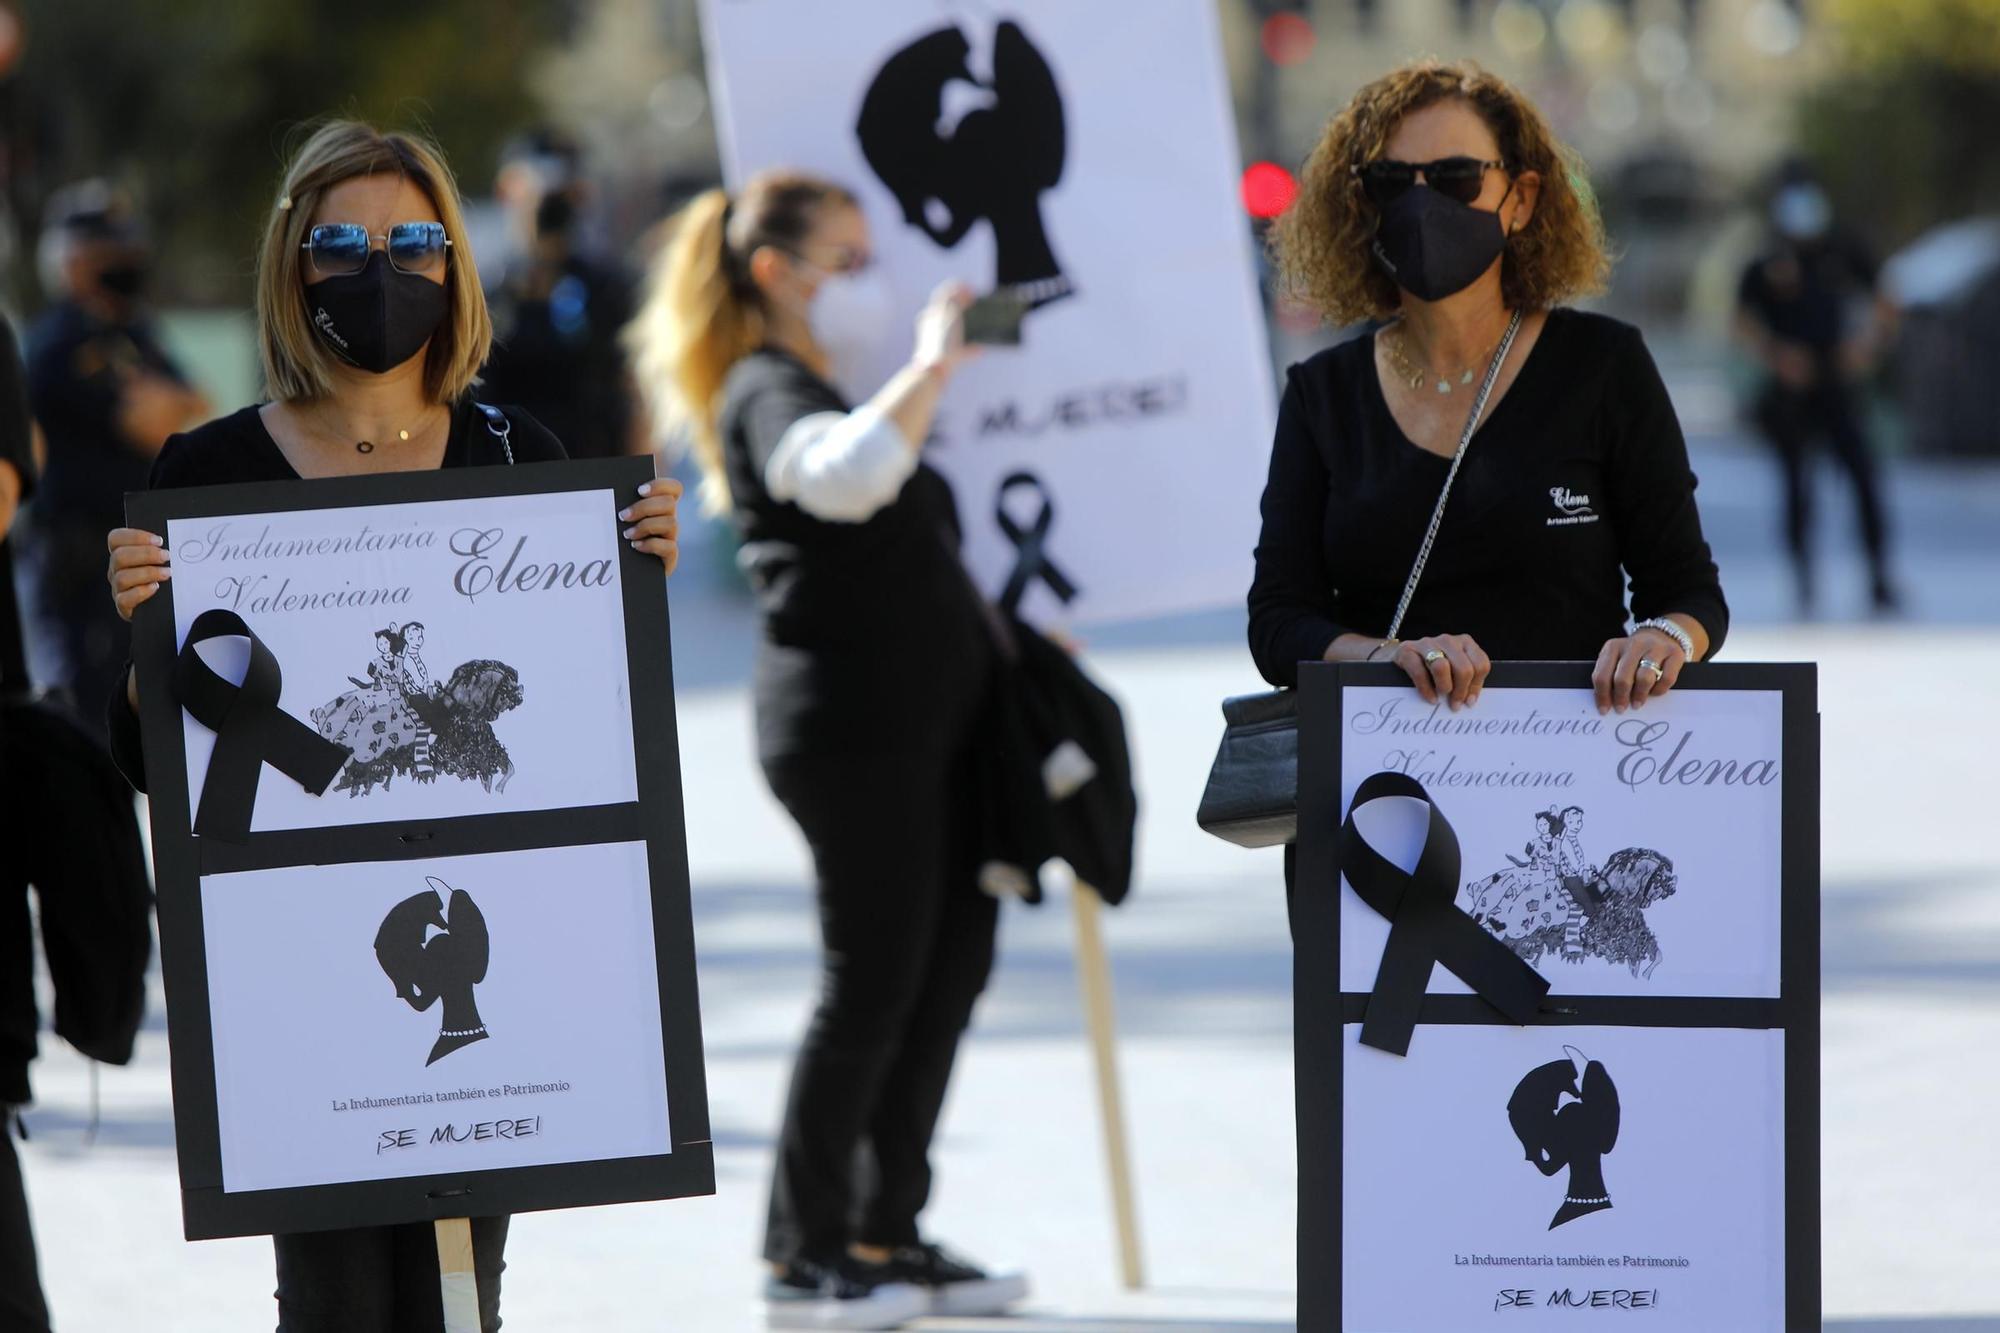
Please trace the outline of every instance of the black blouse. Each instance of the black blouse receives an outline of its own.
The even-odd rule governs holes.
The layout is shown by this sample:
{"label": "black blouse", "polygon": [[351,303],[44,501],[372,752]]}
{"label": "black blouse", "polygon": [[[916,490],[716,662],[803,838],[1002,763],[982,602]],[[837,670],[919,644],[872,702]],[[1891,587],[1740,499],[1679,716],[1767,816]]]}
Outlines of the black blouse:
{"label": "black blouse", "polygon": [[[258,407],[253,405],[167,439],[151,470],[150,489],[301,479],[265,426]],[[455,405],[441,468],[507,463],[506,451],[470,399]],[[123,674],[106,708],[112,756],[136,790],[147,790],[139,720],[128,704]],[[516,407],[502,407],[511,428],[506,443],[517,463],[556,461],[566,457],[562,444],[527,413]]]}
{"label": "black blouse", "polygon": [[[1428,564],[1400,633],[1406,639],[1444,633],[1470,634],[1496,660],[1594,660],[1606,640],[1626,633],[1628,576],[1631,614],[1642,620],[1672,612],[1691,616],[1708,631],[1711,655],[1724,639],[1728,615],[1715,564],[1701,530],[1684,440],[1660,376],[1636,328],[1605,316],[1555,308],[1510,387],[1472,437]],[[1260,672],[1274,685],[1295,685],[1298,662],[1317,660],[1340,633],[1385,634],[1451,462],[1408,441],[1389,411],[1374,364],[1372,337],[1361,337],[1320,353],[1289,371],[1271,458],[1249,605],[1249,643]]]}

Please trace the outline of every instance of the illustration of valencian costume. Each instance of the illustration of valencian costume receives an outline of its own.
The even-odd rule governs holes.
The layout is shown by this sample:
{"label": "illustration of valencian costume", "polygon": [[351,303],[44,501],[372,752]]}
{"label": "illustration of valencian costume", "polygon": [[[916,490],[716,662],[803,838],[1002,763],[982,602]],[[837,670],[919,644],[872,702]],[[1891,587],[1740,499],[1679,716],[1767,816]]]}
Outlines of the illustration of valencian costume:
{"label": "illustration of valencian costume", "polygon": [[406,698],[405,677],[401,664],[393,657],[379,657],[367,666],[367,682],[356,682],[360,688],[343,693],[310,713],[311,721],[323,737],[352,751],[352,765],[367,765],[398,749],[414,745],[424,725]]}
{"label": "illustration of valencian costume", "polygon": [[405,701],[417,716],[418,729],[414,744],[414,760],[415,774],[420,781],[431,781],[435,773],[431,753],[434,723],[425,704],[433,690],[433,682],[417,648],[406,643],[401,662]]}
{"label": "illustration of valencian costume", "polygon": [[1558,843],[1552,836],[1538,836],[1524,847],[1527,862],[1514,859],[1516,868],[1498,873],[1477,887],[1469,913],[1492,933],[1509,943],[1526,938],[1551,925],[1565,905],[1557,900],[1561,890]]}
{"label": "illustration of valencian costume", "polygon": [[1582,934],[1593,912],[1603,901],[1602,876],[1583,853],[1576,825],[1553,809],[1537,817],[1547,827],[1523,848],[1527,861],[1509,856],[1515,867],[1468,886],[1465,892],[1471,900],[1468,911],[1476,921],[1511,946],[1560,924],[1563,932],[1562,954],[1570,961],[1579,961],[1584,954]]}
{"label": "illustration of valencian costume", "polygon": [[1567,899],[1568,912],[1565,924],[1564,956],[1572,960],[1579,960],[1583,957],[1582,932],[1591,912],[1603,899],[1598,869],[1590,865],[1581,848],[1578,832],[1574,824],[1567,824],[1556,845],[1556,868]]}

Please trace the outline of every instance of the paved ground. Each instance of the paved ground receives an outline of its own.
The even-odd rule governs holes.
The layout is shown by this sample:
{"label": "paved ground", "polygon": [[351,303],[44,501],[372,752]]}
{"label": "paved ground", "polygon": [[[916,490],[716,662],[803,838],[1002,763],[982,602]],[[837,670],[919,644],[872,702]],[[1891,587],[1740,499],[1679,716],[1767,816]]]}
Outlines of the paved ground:
{"label": "paved ground", "polygon": [[[1784,568],[1771,555],[1771,479],[1760,457],[1722,443],[1700,450],[1704,503],[1740,618],[1730,657],[1820,661],[1825,717],[1825,1291],[1831,1325],[1851,1333],[2000,1331],[2000,1227],[1991,1199],[2000,1164],[1991,1108],[2000,1102],[1991,1056],[2000,1028],[2000,854],[1991,839],[1989,739],[2000,708],[1999,474],[1932,471],[1908,475],[1896,491],[1914,619],[1880,626],[1856,621],[1854,599],[1831,602],[1828,624],[1786,626]],[[1214,700],[1254,684],[1233,617],[1216,615],[1098,635],[1091,662],[1122,696],[1133,721],[1147,814],[1138,895],[1109,921],[1149,1272],[1144,1293],[1118,1290],[1063,905],[1007,913],[1002,968],[962,1063],[941,1141],[934,1230],[975,1254],[1031,1265],[1038,1292],[1032,1316],[998,1326],[1024,1333],[1291,1328],[1292,1143],[1287,944],[1276,855],[1244,853],[1200,836],[1191,815],[1215,736]],[[800,844],[752,770],[741,668],[747,623],[697,558],[677,589],[683,740],[720,1194],[714,1199],[523,1217],[516,1222],[505,1301],[509,1327],[540,1332],[750,1328],[755,1249],[779,1087],[812,990],[815,945]],[[101,1073],[103,1124],[86,1146],[90,1077],[79,1058],[52,1048],[39,1066],[26,1163],[59,1328],[200,1333],[272,1326],[267,1242],[180,1242],[164,1029],[158,1008],[133,1068]],[[1860,580],[1851,568],[1828,577],[1851,592]]]}

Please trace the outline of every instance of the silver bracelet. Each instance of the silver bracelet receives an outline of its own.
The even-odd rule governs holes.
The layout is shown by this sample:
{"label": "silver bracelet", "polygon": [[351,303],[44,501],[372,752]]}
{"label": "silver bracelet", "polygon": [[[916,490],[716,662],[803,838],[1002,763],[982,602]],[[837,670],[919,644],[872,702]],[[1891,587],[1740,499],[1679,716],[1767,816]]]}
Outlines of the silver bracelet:
{"label": "silver bracelet", "polygon": [[1695,658],[1693,642],[1686,630],[1671,620],[1663,617],[1657,617],[1638,622],[1634,627],[1634,632],[1645,629],[1653,629],[1665,634],[1676,642],[1688,662],[1693,662]]}

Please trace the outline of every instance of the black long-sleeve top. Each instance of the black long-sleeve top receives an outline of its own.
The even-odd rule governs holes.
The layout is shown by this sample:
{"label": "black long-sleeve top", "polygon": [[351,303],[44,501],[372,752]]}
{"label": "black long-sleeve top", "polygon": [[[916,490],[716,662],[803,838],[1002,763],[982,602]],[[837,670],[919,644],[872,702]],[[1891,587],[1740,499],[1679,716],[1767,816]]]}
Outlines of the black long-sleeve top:
{"label": "black long-sleeve top", "polygon": [[[1607,640],[1625,634],[1628,612],[1638,620],[1677,612],[1696,619],[1719,649],[1729,621],[1716,567],[1701,530],[1685,443],[1663,383],[1637,329],[1607,317],[1558,307],[1467,449],[1432,554],[1399,635],[1406,639],[1444,633],[1470,634],[1494,660],[1594,660]],[[1409,442],[1391,416],[1374,364],[1371,336],[1331,348],[1291,369],[1278,417],[1249,602],[1249,647],[1262,675],[1276,686],[1295,685],[1298,662],[1318,660],[1341,633],[1385,635],[1451,462]]]}

